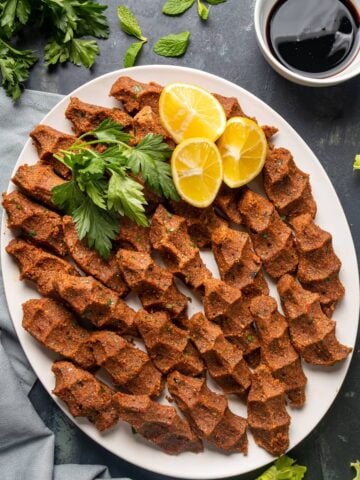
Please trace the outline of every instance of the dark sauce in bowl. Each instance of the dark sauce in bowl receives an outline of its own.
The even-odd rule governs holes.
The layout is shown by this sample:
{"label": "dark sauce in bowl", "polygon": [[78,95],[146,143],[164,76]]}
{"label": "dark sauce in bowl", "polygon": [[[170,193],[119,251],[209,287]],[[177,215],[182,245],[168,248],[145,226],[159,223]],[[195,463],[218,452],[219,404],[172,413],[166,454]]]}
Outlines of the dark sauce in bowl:
{"label": "dark sauce in bowl", "polygon": [[280,0],[274,7],[270,14],[267,25],[267,39],[273,54],[284,66],[293,71],[307,76],[319,78],[332,75],[342,70],[347,64],[351,62],[359,48],[359,27],[360,23],[359,14],[354,5],[348,0]]}

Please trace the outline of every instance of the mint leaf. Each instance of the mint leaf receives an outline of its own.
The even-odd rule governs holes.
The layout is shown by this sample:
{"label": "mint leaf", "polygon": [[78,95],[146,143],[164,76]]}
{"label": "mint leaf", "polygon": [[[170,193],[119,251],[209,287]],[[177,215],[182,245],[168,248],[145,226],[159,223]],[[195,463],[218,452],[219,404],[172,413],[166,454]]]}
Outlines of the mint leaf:
{"label": "mint leaf", "polygon": [[185,31],[178,34],[173,34],[163,37],[158,40],[154,46],[154,52],[158,55],[168,57],[177,57],[183,55],[187,50],[190,37],[190,32]]}
{"label": "mint leaf", "polygon": [[289,457],[285,455],[275,461],[274,465],[272,466],[261,475],[255,480],[302,480],[307,470],[308,469],[304,466],[297,465],[294,460]]}
{"label": "mint leaf", "polygon": [[360,154],[359,154],[355,156],[355,159],[353,165],[353,169],[355,170],[359,170],[360,168]]}
{"label": "mint leaf", "polygon": [[129,35],[133,36],[137,38],[142,41],[148,40],[142,35],[142,31],[138,21],[135,16],[129,8],[122,5],[118,7],[117,12],[120,22],[120,26],[123,31]]}
{"label": "mint leaf", "polygon": [[145,42],[146,41],[142,41],[140,42],[132,43],[125,53],[123,63],[124,67],[127,68],[134,66],[134,65],[139,54]]}
{"label": "mint leaf", "polygon": [[205,21],[208,19],[209,13],[209,9],[200,1],[202,0],[197,0],[197,8],[198,14],[201,19],[201,20]]}
{"label": "mint leaf", "polygon": [[120,227],[118,218],[114,215],[101,209],[92,202],[90,198],[86,198],[79,207],[74,210],[73,215],[73,220],[80,240],[86,238],[89,248],[95,248],[103,258],[107,259],[109,257],[112,247],[112,241],[117,237]]}
{"label": "mint leaf", "polygon": [[353,469],[354,467],[356,474],[356,475],[353,480],[360,480],[360,462],[358,459],[357,461],[350,464]]}
{"label": "mint leaf", "polygon": [[194,3],[195,0],[167,0],[167,1],[164,5],[162,11],[165,15],[173,16],[180,15],[186,11],[190,8],[191,8]]}

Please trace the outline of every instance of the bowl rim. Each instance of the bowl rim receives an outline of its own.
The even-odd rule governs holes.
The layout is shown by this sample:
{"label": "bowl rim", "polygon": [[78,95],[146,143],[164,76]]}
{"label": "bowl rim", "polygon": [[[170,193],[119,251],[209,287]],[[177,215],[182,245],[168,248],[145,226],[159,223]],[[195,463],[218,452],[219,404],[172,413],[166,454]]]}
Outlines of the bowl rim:
{"label": "bowl rim", "polygon": [[[332,86],[344,82],[353,78],[360,74],[360,45],[357,53],[352,60],[342,71],[335,75],[323,78],[314,78],[296,73],[284,66],[273,54],[268,46],[266,39],[264,37],[260,22],[261,16],[261,9],[267,0],[255,0],[254,17],[254,23],[257,40],[260,49],[263,55],[272,68],[285,78],[295,83],[307,86],[320,87]],[[349,68],[354,65],[354,62],[358,62],[358,66],[355,68]],[[274,4],[279,0],[270,0]],[[357,5],[356,8],[360,9]]]}

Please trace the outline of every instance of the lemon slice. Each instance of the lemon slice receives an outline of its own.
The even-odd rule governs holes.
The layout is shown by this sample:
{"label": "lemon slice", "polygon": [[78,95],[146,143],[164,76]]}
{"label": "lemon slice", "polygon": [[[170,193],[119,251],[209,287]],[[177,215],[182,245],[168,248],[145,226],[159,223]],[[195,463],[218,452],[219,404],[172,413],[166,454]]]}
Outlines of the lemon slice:
{"label": "lemon slice", "polygon": [[224,181],[229,187],[236,188],[248,183],[260,173],[264,165],[268,148],[266,138],[262,129],[252,120],[242,117],[233,117],[228,122],[224,133],[218,142],[218,147],[222,156],[223,161]]}
{"label": "lemon slice", "polygon": [[178,83],[174,83],[166,86],[162,91],[159,101],[159,110],[161,121],[163,126],[171,135],[177,144],[189,138],[200,137],[206,138],[214,142],[221,136],[225,129],[226,125],[226,116],[223,108],[217,99],[209,92],[197,86],[188,84]]}
{"label": "lemon slice", "polygon": [[216,145],[206,138],[191,138],[178,145],[174,151],[171,160],[171,166],[174,183],[179,194],[183,200],[196,207],[204,208],[210,205],[214,200],[222,182],[223,170],[221,155]]}

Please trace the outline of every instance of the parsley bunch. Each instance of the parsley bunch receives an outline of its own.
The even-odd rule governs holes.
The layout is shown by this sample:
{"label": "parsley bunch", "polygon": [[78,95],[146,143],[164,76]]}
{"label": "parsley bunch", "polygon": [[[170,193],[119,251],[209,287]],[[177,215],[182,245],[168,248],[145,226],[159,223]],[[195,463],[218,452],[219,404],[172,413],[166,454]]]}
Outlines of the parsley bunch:
{"label": "parsley bunch", "polygon": [[[140,174],[150,190],[169,199],[178,200],[179,198],[172,180],[170,166],[167,161],[172,151],[160,135],[148,134],[135,146],[129,146],[131,136],[123,131],[120,125],[108,118],[95,130],[83,135],[67,150],[56,156],[72,170],[72,180],[53,189],[53,203],[73,217],[79,239],[86,239],[89,246],[95,248],[104,259],[108,258],[112,248],[112,241],[117,237],[120,227],[120,216],[126,216],[141,226],[149,226],[145,211],[146,201],[143,191],[143,186],[131,176]],[[106,151],[101,152],[91,148],[95,144],[107,145]]]}
{"label": "parsley bunch", "polygon": [[0,0],[0,69],[2,80],[2,85],[8,96],[16,100],[20,97],[23,84],[29,77],[30,69],[37,59],[33,51],[16,49],[9,42],[19,34],[24,32],[26,26],[39,29],[48,37],[44,53],[45,65],[53,65],[69,61],[77,65],[82,65],[88,68],[92,66],[99,51],[97,41],[82,37],[89,36],[106,39],[109,35],[109,28],[107,19],[104,13],[107,7],[92,0]]}

